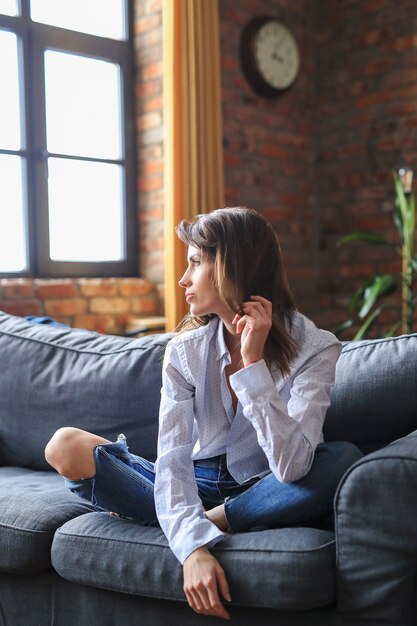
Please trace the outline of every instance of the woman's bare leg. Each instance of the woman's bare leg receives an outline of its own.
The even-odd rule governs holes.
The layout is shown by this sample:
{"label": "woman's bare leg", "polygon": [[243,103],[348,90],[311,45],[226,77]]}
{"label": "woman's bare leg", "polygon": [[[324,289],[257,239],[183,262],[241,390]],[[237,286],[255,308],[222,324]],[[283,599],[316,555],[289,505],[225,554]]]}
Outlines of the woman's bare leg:
{"label": "woman's bare leg", "polygon": [[77,480],[94,476],[96,472],[94,457],[94,449],[97,445],[110,443],[110,441],[94,434],[80,429],[69,427],[65,427],[58,430],[53,436],[45,448],[45,457],[48,463],[58,471],[63,476],[71,480]]}
{"label": "woman's bare leg", "polygon": [[228,525],[227,520],[225,514],[225,508],[223,504],[217,506],[212,509],[205,512],[205,516],[221,530],[221,531],[226,532],[228,529]]}

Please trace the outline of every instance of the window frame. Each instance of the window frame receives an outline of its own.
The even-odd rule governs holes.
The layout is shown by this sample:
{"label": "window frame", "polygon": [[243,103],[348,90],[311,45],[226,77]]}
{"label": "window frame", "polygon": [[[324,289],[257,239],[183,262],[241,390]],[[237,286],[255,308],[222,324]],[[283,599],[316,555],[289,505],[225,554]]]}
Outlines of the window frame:
{"label": "window frame", "polygon": [[[0,278],[39,277],[45,278],[64,277],[85,277],[136,276],[139,272],[139,262],[137,250],[136,191],[136,143],[134,89],[133,1],[126,0],[126,23],[128,27],[125,40],[114,40],[35,22],[30,19],[30,0],[20,0],[20,15],[16,17],[0,15],[0,28],[17,34],[20,71],[22,146],[18,151],[0,149],[0,153],[17,155],[26,159],[26,167],[23,167],[24,199],[27,251],[27,269],[19,272],[0,272]],[[46,143],[46,121],[44,55],[45,49],[53,49],[87,56],[116,63],[120,66],[121,89],[122,143],[122,157],[117,160],[70,156],[63,157],[79,160],[122,164],[124,170],[124,200],[123,229],[126,258],[120,261],[94,262],[53,261],[49,256],[47,160],[56,154],[47,152]]]}

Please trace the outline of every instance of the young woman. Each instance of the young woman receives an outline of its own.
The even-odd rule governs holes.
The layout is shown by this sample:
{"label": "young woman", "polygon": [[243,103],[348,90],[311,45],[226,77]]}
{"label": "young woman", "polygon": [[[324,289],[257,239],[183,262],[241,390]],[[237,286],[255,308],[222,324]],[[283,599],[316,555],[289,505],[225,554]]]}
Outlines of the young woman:
{"label": "young woman", "polygon": [[180,282],[191,310],[165,352],[157,462],[153,464],[128,452],[124,435],[115,444],[85,431],[69,428],[59,429],[46,448],[46,460],[64,476],[70,489],[94,502],[98,509],[112,511],[146,525],[161,525],[173,552],[183,565],[184,589],[189,605],[198,613],[230,618],[222,600],[231,600],[225,573],[210,549],[227,534],[313,521],[331,511],[334,493],[342,474],[362,455],[354,445],[342,442],[323,443],[322,429],[341,346],[333,334],[319,329],[296,310],[287,283],[277,237],[271,225],[256,211],[240,207],[217,210],[177,226],[178,237],[188,245],[188,266]]}

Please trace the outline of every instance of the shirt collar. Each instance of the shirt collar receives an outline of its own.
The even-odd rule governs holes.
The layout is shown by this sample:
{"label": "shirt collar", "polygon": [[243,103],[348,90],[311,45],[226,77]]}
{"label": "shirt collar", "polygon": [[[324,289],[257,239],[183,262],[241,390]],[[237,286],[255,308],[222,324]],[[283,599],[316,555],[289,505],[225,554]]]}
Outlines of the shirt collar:
{"label": "shirt collar", "polygon": [[215,334],[216,338],[216,360],[219,360],[226,356],[230,358],[230,354],[225,342],[224,333],[224,326],[220,318],[217,318],[217,330]]}

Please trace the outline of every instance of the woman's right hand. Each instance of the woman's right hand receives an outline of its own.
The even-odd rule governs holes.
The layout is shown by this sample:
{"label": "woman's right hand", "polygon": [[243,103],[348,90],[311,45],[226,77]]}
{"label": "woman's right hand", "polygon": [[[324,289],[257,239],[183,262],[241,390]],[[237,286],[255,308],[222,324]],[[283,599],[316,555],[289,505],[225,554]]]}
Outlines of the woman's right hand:
{"label": "woman's right hand", "polygon": [[209,551],[206,547],[200,547],[190,554],[185,561],[183,566],[184,578],[184,591],[190,606],[196,613],[206,615],[212,615],[226,619],[230,619],[229,614],[221,603],[220,594],[227,601],[231,600],[229,588],[224,571],[217,560]]}

